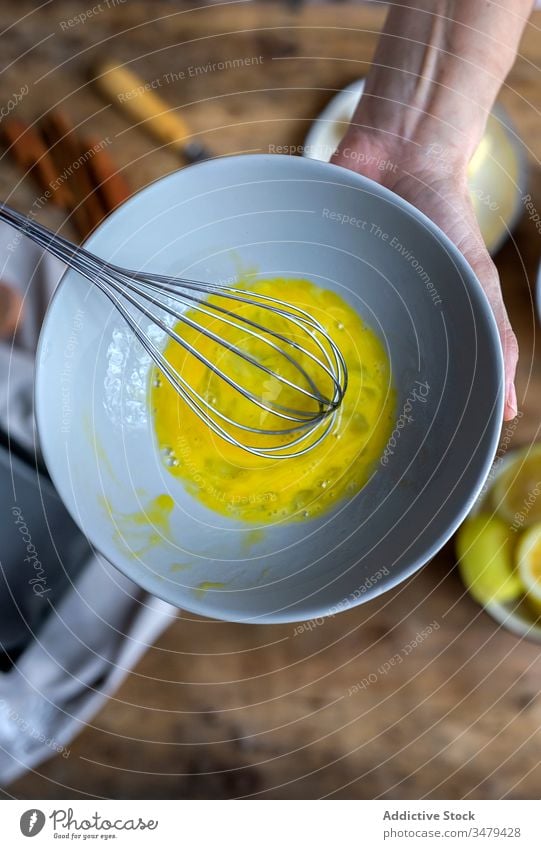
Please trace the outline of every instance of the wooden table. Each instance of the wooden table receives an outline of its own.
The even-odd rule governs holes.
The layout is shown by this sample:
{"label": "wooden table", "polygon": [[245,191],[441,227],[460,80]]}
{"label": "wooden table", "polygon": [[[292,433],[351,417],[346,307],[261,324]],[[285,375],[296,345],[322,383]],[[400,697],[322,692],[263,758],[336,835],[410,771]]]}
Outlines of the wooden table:
{"label": "wooden table", "polygon": [[[391,594],[297,634],[294,626],[254,627],[203,621],[191,615],[181,616],[147,654],[111,701],[77,738],[67,759],[56,757],[6,790],[15,797],[219,798],[249,795],[284,798],[345,797],[431,798],[538,797],[541,780],[541,660],[539,646],[516,638],[500,628],[464,593],[455,568],[451,545],[430,564]],[[262,57],[260,63],[224,71],[203,70],[159,90],[169,103],[180,108],[198,135],[216,154],[269,150],[269,145],[300,144],[312,119],[335,91],[366,72],[382,19],[380,11],[351,6],[313,7],[296,12],[284,6],[258,5],[206,8],[184,14],[178,4],[132,0],[103,10],[85,23],[65,24],[87,8],[87,3],[56,2],[36,11],[28,0],[0,5],[0,42],[5,70],[0,78],[0,103],[27,83],[30,87],[16,113],[31,119],[58,103],[95,135],[112,138],[111,150],[137,188],[179,166],[174,154],[157,146],[99,98],[90,82],[93,64],[103,57],[132,61],[145,80],[239,57]],[[541,410],[541,370],[534,348],[536,326],[532,298],[541,242],[533,225],[524,218],[497,258],[511,315],[520,339],[519,399],[524,415],[511,437],[512,447],[536,436]],[[501,98],[515,121],[529,155],[531,192],[541,209],[541,126],[540,45],[538,31],[531,27]],[[36,193],[4,156],[0,169],[0,194],[28,210]],[[440,626],[399,664],[389,662],[422,629],[434,622]],[[59,223],[59,211],[46,207],[40,217],[49,224]]]}

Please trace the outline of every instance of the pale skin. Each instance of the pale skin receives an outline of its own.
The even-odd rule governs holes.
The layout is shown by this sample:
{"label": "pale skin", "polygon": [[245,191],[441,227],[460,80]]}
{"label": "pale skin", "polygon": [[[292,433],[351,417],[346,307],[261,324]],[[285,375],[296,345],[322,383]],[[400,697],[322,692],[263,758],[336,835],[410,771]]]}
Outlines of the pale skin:
{"label": "pale skin", "polygon": [[[513,419],[518,412],[514,381],[518,357],[518,346],[503,300],[498,273],[481,236],[467,190],[467,166],[482,137],[487,119],[499,91],[515,59],[521,35],[533,5],[533,0],[404,0],[391,4],[362,95],[349,128],[332,161],[363,174],[388,187],[415,205],[443,229],[469,262],[483,286],[495,316],[502,344],[505,368],[505,420]],[[379,170],[378,165],[384,159],[393,165],[387,170]]]}

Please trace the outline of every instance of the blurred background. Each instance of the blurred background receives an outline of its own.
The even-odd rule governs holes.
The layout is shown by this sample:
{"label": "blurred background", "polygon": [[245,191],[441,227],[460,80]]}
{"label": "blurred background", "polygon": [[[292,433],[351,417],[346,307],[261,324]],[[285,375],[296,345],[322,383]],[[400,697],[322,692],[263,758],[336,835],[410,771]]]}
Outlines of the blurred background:
{"label": "blurred background", "polygon": [[[339,616],[300,625],[248,626],[203,620],[189,614],[168,614],[167,625],[153,646],[141,646],[137,663],[95,717],[79,720],[80,732],[69,745],[0,790],[4,798],[229,798],[248,795],[260,798],[458,798],[536,798],[541,780],[541,660],[539,643],[505,630],[470,598],[458,576],[453,544],[449,544],[428,566],[393,592]],[[213,4],[128,0],[31,2],[4,0],[0,8],[0,103],[8,104],[1,116],[0,196],[73,239],[82,239],[102,217],[126,196],[206,152],[213,156],[251,152],[302,155],[306,137],[319,113],[341,89],[366,75],[386,9],[380,4],[221,3]],[[495,258],[521,351],[517,383],[520,417],[503,432],[500,456],[537,438],[541,408],[541,373],[537,364],[535,291],[540,251],[539,233],[521,199],[527,191],[536,209],[541,202],[540,64],[539,12],[525,33],[520,55],[499,99],[511,126],[519,179],[506,226],[494,242]],[[86,180],[109,183],[92,208],[77,209],[78,177],[53,198],[36,205],[44,187],[62,172],[58,157],[46,175],[35,166],[35,147],[44,138],[53,143],[66,136],[107,152],[88,169]],[[127,65],[148,90],[160,96],[183,124],[186,139],[175,147],[160,139],[129,108],[130,98],[114,97],[97,80],[107,63]],[[39,120],[42,134],[31,142],[25,128]],[[502,191],[497,172],[486,192]],[[505,142],[491,141],[494,159]]]}

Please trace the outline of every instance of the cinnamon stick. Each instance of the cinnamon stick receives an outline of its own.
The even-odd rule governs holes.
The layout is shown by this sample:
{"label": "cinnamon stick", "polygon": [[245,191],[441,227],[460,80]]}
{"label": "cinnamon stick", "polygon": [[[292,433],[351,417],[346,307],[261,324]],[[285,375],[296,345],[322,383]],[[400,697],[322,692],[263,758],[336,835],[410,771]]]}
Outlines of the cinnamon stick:
{"label": "cinnamon stick", "polygon": [[55,166],[45,143],[37,130],[21,120],[13,118],[6,121],[3,126],[3,136],[9,147],[9,152],[24,173],[30,173],[47,200],[62,208],[67,209],[73,205],[73,198],[66,184],[60,184],[57,189],[53,187],[58,176]]}
{"label": "cinnamon stick", "polygon": [[59,174],[58,180],[66,182],[74,198],[73,217],[81,236],[86,237],[105,216],[106,211],[94,190],[86,165],[92,154],[88,151],[82,153],[72,125],[66,115],[58,110],[54,110],[42,119],[41,126],[43,132],[48,143]]}
{"label": "cinnamon stick", "polygon": [[100,140],[94,137],[84,137],[82,141],[84,150],[94,150],[93,156],[87,160],[88,171],[95,187],[101,199],[103,206],[107,213],[112,211],[130,197],[132,193],[129,185],[126,179],[116,166],[108,151],[101,146]]}
{"label": "cinnamon stick", "polygon": [[20,322],[23,311],[23,300],[20,293],[15,289],[6,283],[0,282],[0,339],[6,339],[13,336]]}

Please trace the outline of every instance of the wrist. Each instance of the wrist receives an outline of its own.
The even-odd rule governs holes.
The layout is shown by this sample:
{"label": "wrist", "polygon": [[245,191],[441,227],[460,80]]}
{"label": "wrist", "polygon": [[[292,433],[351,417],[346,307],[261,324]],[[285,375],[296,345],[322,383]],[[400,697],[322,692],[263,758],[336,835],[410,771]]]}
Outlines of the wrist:
{"label": "wrist", "polygon": [[463,146],[449,145],[442,141],[440,133],[429,132],[426,137],[404,139],[379,129],[351,125],[341,143],[333,161],[345,167],[355,170],[388,187],[394,187],[399,180],[415,176],[420,179],[429,182],[442,179],[452,179],[458,189],[466,188],[468,165],[470,157]]}
{"label": "wrist", "polygon": [[511,66],[524,21],[517,12],[526,12],[532,0],[518,0],[515,10],[507,11],[491,4],[477,5],[468,0],[403,0],[392,5],[366,83],[363,95],[353,119],[363,139],[372,138],[381,146],[400,152],[405,145],[412,151],[435,153],[432,141],[436,138],[447,161],[457,170],[465,169],[482,137],[487,119],[502,82]]}

